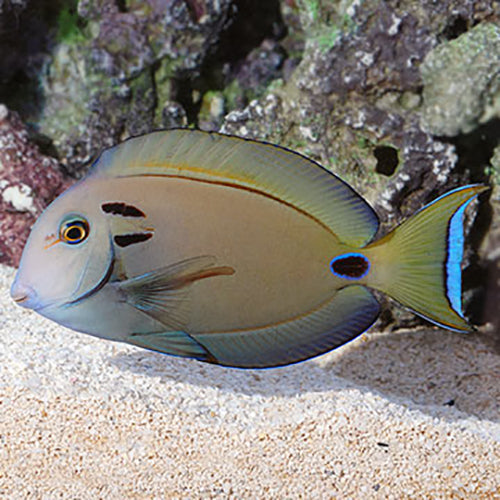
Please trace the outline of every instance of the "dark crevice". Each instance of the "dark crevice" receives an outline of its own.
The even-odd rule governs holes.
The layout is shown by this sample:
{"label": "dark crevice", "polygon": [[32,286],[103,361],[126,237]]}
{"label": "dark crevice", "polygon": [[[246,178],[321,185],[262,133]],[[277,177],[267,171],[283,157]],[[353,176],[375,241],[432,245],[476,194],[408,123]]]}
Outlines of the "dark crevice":
{"label": "dark crevice", "polygon": [[56,146],[55,146],[52,138],[46,135],[41,133],[35,125],[28,123],[26,125],[30,141],[34,142],[38,147],[41,153],[44,155],[59,159],[59,155]]}
{"label": "dark crevice", "polygon": [[398,166],[399,162],[398,156],[398,152],[396,148],[389,146],[377,146],[374,150],[374,155],[377,160],[377,163],[375,168],[376,172],[386,176],[392,176],[395,172]]}
{"label": "dark crevice", "polygon": [[9,34],[10,33],[15,33],[19,29],[21,20],[20,19],[24,8],[22,4],[7,2],[4,4],[0,4],[2,9],[1,13],[2,15],[0,18],[0,38]]}
{"label": "dark crevice", "polygon": [[0,101],[19,113],[24,122],[37,123],[44,105],[43,89],[40,83],[40,75],[49,58],[52,50],[57,43],[70,43],[86,24],[78,15],[78,0],[39,0],[22,3],[7,2],[2,7],[0,18],[0,94]]}
{"label": "dark crevice", "polygon": [[462,16],[458,15],[454,16],[449,20],[441,34],[441,39],[449,41],[455,39],[467,31],[469,27],[467,19]]}
{"label": "dark crevice", "polygon": [[488,180],[488,175],[485,168],[489,165],[495,149],[500,143],[500,118],[495,118],[478,127],[473,131],[467,134],[462,134],[452,138],[445,138],[441,137],[440,140],[454,145],[458,159],[456,171],[459,173],[468,173],[473,182],[484,182]]}
{"label": "dark crevice", "polygon": [[[280,4],[279,0],[235,0],[234,5],[234,11],[221,34],[218,41],[206,58],[198,76],[193,79],[178,80],[175,85],[174,100],[180,102],[186,111],[189,123],[197,124],[198,115],[202,103],[193,101],[192,90],[197,90],[201,96],[209,90],[223,90],[232,81],[251,52],[260,47],[265,40],[278,40],[285,36],[286,28],[281,15]],[[191,14],[196,16],[200,14],[193,8],[198,4],[193,0],[189,2]],[[255,88],[263,83],[256,82]]]}
{"label": "dark crevice", "polygon": [[193,96],[194,87],[193,82],[190,78],[180,79],[182,78],[172,79],[172,98],[182,106],[186,113],[188,123],[197,125],[197,119],[201,106],[201,101],[195,103]]}
{"label": "dark crevice", "polygon": [[116,0],[116,4],[119,11],[120,12],[124,13],[128,12],[127,1],[125,0]]}
{"label": "dark crevice", "polygon": [[249,54],[251,50],[259,46],[265,38],[278,40],[286,35],[286,29],[281,16],[280,4],[279,0],[235,0],[235,13],[231,23],[221,35],[217,49],[212,58],[217,61],[233,63]]}
{"label": "dark crevice", "polygon": [[62,10],[70,8],[61,0],[41,0],[34,2],[28,2],[24,9],[12,2],[6,2],[0,17],[0,52],[2,56],[0,60],[0,101],[19,112],[24,120],[35,122],[43,106],[43,95],[39,80],[39,76],[47,57],[52,42],[57,33],[59,16]]}

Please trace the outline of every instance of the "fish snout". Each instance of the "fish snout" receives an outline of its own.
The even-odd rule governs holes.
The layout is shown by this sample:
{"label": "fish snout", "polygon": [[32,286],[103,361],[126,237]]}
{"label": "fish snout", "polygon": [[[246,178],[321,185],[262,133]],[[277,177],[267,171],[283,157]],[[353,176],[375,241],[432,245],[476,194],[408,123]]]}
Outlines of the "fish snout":
{"label": "fish snout", "polygon": [[21,283],[15,280],[11,287],[10,294],[12,298],[16,303],[22,307],[29,308],[35,308],[37,301],[37,295],[34,289],[27,285]]}

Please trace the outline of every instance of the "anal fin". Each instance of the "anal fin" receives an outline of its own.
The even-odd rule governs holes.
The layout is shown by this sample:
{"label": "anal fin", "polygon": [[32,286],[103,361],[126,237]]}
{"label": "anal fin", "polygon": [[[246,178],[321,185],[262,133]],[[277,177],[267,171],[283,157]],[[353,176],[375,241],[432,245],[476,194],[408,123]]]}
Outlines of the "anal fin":
{"label": "anal fin", "polygon": [[291,364],[325,353],[350,341],[370,327],[378,316],[380,309],[379,303],[368,289],[359,285],[353,285],[340,290],[320,308],[307,315],[288,322],[257,329],[228,332],[192,333],[191,336],[210,352],[214,359],[212,362],[224,365],[245,368],[263,368]]}
{"label": "anal fin", "polygon": [[214,362],[212,356],[200,344],[187,334],[181,331],[171,331],[167,332],[140,334],[133,334],[127,338],[127,342],[140,347],[170,355],[192,358],[202,361]]}

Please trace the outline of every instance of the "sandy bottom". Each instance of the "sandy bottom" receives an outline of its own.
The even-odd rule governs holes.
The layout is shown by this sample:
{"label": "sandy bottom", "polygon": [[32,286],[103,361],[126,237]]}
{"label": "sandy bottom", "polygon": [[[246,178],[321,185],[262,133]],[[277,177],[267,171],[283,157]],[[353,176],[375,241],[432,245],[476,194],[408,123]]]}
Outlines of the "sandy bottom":
{"label": "sandy bottom", "polygon": [[500,358],[474,337],[434,329],[396,334],[370,334],[326,356],[294,366],[264,371],[228,369],[169,357],[71,332],[15,305],[9,300],[8,289],[14,271],[0,266],[0,497],[5,498],[312,498],[500,498]]}

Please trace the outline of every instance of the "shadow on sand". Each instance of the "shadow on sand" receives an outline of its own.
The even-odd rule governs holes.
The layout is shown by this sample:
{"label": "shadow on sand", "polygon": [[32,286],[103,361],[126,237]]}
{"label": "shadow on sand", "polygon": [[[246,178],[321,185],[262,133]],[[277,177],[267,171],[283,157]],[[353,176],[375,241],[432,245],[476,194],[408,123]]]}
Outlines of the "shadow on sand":
{"label": "shadow on sand", "polygon": [[384,334],[371,333],[339,349],[314,360],[279,368],[260,370],[231,369],[163,355],[143,350],[119,354],[108,360],[120,369],[174,381],[206,387],[215,387],[222,391],[252,396],[259,395],[266,397],[292,397],[309,392],[324,392],[356,387],[363,392],[377,392],[388,398],[418,409],[428,414],[452,420],[464,418],[464,414],[493,421],[500,421],[500,356],[487,346],[475,335],[458,334],[436,329],[422,329],[417,331],[406,331]]}

